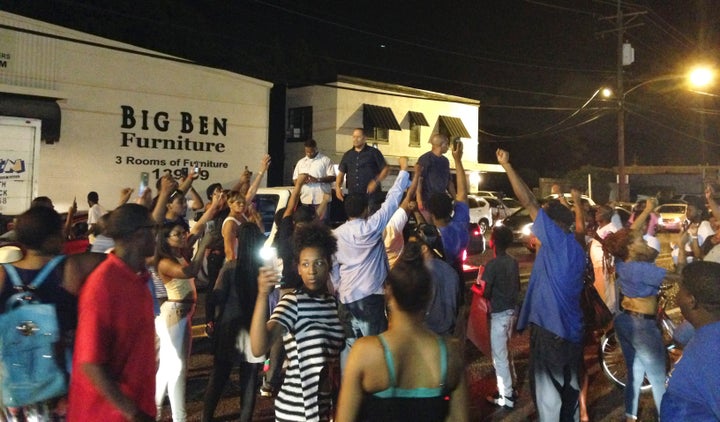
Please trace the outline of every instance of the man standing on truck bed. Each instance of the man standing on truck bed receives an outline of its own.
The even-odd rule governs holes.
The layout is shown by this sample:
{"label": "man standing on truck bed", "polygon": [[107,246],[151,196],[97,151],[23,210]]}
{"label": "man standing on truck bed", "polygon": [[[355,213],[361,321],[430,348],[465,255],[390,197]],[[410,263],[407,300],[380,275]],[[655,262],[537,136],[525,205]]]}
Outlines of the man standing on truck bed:
{"label": "man standing on truck bed", "polygon": [[317,146],[317,142],[313,139],[307,139],[304,144],[304,148],[305,156],[298,161],[295,167],[293,175],[293,185],[297,179],[299,175],[303,174],[307,175],[301,189],[300,196],[300,202],[304,205],[310,206],[316,210],[321,221],[327,213],[327,208],[321,206],[330,202],[331,190],[331,183],[336,180],[336,176],[332,161],[325,155],[319,152]]}
{"label": "man standing on truck bed", "polygon": [[387,176],[389,172],[389,167],[382,153],[376,148],[367,145],[363,128],[357,128],[352,131],[353,147],[344,154],[339,165],[337,177],[336,192],[338,199],[343,200],[342,182],[347,174],[346,186],[349,193],[368,193],[370,210],[374,210],[382,200],[381,194],[382,190],[381,183]]}

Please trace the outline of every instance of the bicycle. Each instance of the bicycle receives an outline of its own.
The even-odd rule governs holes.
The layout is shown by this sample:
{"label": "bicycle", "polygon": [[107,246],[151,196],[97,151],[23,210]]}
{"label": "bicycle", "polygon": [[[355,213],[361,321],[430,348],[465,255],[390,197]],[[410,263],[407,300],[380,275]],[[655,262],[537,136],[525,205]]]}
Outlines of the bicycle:
{"label": "bicycle", "polygon": [[[605,376],[620,388],[625,388],[627,380],[627,369],[625,360],[615,330],[611,327],[601,338],[599,349],[599,357],[600,365]],[[666,358],[667,373],[669,373],[672,367],[679,359],[682,354],[682,351],[678,344],[672,339],[677,326],[668,315],[666,309],[669,299],[665,293],[672,287],[667,284],[662,284],[658,293],[658,301],[657,320],[665,343],[667,359]],[[641,387],[641,391],[647,391],[651,389],[649,381],[645,378]]]}

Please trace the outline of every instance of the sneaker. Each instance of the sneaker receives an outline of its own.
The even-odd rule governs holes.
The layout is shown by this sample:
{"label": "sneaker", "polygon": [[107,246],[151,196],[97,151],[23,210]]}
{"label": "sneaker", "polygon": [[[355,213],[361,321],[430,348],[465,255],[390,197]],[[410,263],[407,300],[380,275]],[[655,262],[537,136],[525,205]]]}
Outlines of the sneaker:
{"label": "sneaker", "polygon": [[268,384],[263,384],[260,388],[260,395],[263,397],[274,397],[274,391],[272,387]]}
{"label": "sneaker", "polygon": [[502,396],[497,392],[492,395],[487,396],[486,399],[489,402],[498,406],[503,407],[509,409],[513,409],[517,397]]}

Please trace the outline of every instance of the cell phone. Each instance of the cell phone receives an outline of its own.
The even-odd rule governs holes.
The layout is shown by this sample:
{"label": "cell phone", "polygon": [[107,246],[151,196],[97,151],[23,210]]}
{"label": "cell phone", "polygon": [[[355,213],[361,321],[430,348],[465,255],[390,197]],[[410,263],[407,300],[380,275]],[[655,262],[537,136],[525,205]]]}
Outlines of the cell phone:
{"label": "cell phone", "polygon": [[278,274],[279,280],[274,287],[279,288],[283,287],[282,276],[282,261],[277,255],[277,251],[275,247],[262,247],[259,252],[260,257],[263,261],[263,266],[273,268]]}
{"label": "cell phone", "polygon": [[199,174],[200,170],[200,167],[196,166],[194,168],[194,172],[195,174]]}
{"label": "cell phone", "polygon": [[142,196],[144,192],[147,188],[149,184],[149,173],[147,172],[141,172],[140,178],[140,182],[138,192],[138,196]]}
{"label": "cell phone", "polygon": [[462,143],[459,139],[454,139],[452,142],[452,144],[453,150],[457,150],[459,144],[463,144]]}

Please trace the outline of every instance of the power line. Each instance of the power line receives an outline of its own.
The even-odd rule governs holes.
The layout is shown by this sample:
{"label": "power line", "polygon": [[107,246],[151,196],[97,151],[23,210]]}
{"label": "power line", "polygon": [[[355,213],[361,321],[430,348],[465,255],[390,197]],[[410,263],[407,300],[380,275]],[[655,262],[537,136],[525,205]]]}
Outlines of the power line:
{"label": "power line", "polygon": [[588,11],[570,7],[564,6],[533,0],[525,0],[526,3],[534,4],[537,5],[558,10],[567,11],[579,14],[586,15],[595,16],[596,14]]}
{"label": "power line", "polygon": [[592,73],[609,74],[613,71],[602,69],[596,69],[561,66],[553,66],[544,64],[513,61],[502,59],[461,52],[444,47],[440,47],[416,42],[394,37],[329,20],[274,4],[261,0],[254,0],[257,3],[289,13],[337,27],[399,43],[429,50],[434,52],[439,53],[493,63],[553,71],[559,71],[585,73]]}
{"label": "power line", "polygon": [[706,139],[702,139],[696,136],[691,135],[676,129],[663,123],[657,121],[634,111],[630,110],[626,110],[628,113],[640,118],[650,123],[667,130],[690,139],[695,140],[701,143],[705,143],[711,145],[720,146],[720,143],[712,142]]}

